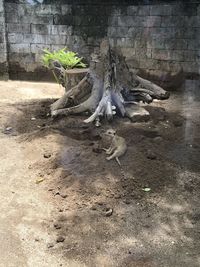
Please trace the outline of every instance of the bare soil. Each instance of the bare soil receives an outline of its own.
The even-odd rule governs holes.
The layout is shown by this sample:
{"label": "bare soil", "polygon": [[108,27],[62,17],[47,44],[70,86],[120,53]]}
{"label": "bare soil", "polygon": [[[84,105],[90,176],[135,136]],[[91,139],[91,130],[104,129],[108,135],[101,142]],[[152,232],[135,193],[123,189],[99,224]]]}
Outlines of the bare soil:
{"label": "bare soil", "polygon": [[[199,111],[200,91],[196,83],[185,87],[183,91],[174,93],[169,100],[151,104],[147,108],[151,115],[151,121],[142,123],[131,123],[128,119],[116,118],[110,126],[105,121],[101,128],[82,123],[88,115],[52,119],[48,114],[50,104],[62,95],[62,89],[54,84],[18,82],[0,82],[0,206],[1,211],[0,224],[0,266],[13,267],[17,266],[44,267],[70,266],[105,267],[180,267],[200,267],[200,201],[200,128]],[[102,133],[110,127],[117,129],[118,134],[126,139],[128,146],[127,154],[121,159],[122,169],[113,161],[108,162],[101,148],[110,145]]]}

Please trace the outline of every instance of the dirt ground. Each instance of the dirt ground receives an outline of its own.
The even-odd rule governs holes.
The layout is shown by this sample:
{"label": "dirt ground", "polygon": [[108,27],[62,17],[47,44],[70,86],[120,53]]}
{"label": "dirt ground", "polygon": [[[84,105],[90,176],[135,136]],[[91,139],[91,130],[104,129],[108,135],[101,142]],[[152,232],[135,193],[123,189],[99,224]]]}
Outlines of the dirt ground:
{"label": "dirt ground", "polygon": [[172,93],[170,100],[153,103],[147,107],[151,115],[151,121],[144,123],[132,123],[127,119],[115,119],[111,125],[127,141],[128,151],[121,161],[122,171],[115,161],[106,162],[105,155],[100,148],[109,144],[103,134],[109,125],[105,123],[100,129],[83,123],[84,116],[71,116],[67,118],[52,119],[48,116],[50,104],[63,93],[56,84],[16,82],[0,82],[0,211],[0,267],[55,267],[59,266],[80,267],[195,267],[200,266],[200,124],[200,90],[198,82],[189,81],[181,91]]}

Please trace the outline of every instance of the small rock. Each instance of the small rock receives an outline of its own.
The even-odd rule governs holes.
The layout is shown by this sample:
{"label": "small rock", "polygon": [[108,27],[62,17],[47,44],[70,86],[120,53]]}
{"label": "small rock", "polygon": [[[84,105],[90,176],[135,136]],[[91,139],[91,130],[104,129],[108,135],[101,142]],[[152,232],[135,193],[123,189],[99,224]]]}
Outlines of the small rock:
{"label": "small rock", "polygon": [[63,209],[59,209],[59,212],[63,212],[64,210]]}
{"label": "small rock", "polygon": [[44,158],[50,158],[51,156],[51,154],[50,153],[46,153],[42,156],[44,156]]}
{"label": "small rock", "polygon": [[61,191],[60,195],[62,198],[66,198],[68,195],[66,193],[62,193]]}
{"label": "small rock", "polygon": [[130,200],[126,199],[125,201],[124,199],[124,203],[128,205],[132,202]]}
{"label": "small rock", "polygon": [[40,241],[39,238],[35,238],[35,241],[38,242]]}
{"label": "small rock", "polygon": [[8,127],[4,130],[9,131],[13,130],[12,129],[12,127]]}
{"label": "small rock", "polygon": [[56,240],[57,244],[58,243],[64,242],[65,238],[63,236],[59,236]]}
{"label": "small rock", "polygon": [[106,210],[105,215],[107,217],[111,216],[113,213],[113,209],[110,208]]}
{"label": "small rock", "polygon": [[92,210],[97,210],[97,207],[96,206],[92,206],[91,209]]}
{"label": "small rock", "polygon": [[149,150],[147,152],[147,158],[153,160],[157,158],[154,152],[153,152]]}
{"label": "small rock", "polygon": [[39,178],[37,179],[36,179],[35,183],[38,184],[42,183],[44,180],[44,178]]}
{"label": "small rock", "polygon": [[32,117],[31,120],[32,121],[36,120],[36,118],[34,117]]}
{"label": "small rock", "polygon": [[62,228],[63,227],[59,224],[55,223],[54,226],[56,230],[57,228],[57,230]]}
{"label": "small rock", "polygon": [[53,188],[49,188],[48,191],[53,191],[54,189]]}
{"label": "small rock", "polygon": [[127,105],[126,108],[126,114],[132,122],[145,122],[149,120],[150,119],[150,115],[148,111],[142,107],[138,105],[134,104],[130,104],[132,105]]}
{"label": "small rock", "polygon": [[54,245],[53,243],[48,243],[47,246],[47,248],[51,248],[55,246]]}

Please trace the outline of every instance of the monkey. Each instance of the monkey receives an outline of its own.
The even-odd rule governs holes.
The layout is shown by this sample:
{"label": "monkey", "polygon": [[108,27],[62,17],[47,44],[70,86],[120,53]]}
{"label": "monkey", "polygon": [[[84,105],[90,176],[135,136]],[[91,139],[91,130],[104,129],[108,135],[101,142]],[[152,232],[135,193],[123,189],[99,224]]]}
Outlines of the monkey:
{"label": "monkey", "polygon": [[120,167],[121,165],[121,164],[119,160],[119,157],[123,156],[126,152],[127,148],[126,142],[124,138],[117,135],[115,130],[111,129],[110,129],[106,131],[105,135],[106,135],[112,138],[112,141],[110,147],[108,149],[104,148],[103,149],[106,153],[107,155],[111,155],[105,159],[110,160],[114,158],[115,158]]}

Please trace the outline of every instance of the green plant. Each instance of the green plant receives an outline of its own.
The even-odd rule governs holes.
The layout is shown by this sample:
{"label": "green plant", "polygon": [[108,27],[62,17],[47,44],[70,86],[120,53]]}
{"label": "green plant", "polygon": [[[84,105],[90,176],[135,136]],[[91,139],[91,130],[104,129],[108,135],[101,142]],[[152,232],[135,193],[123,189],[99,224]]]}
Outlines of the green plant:
{"label": "green plant", "polygon": [[44,54],[42,57],[42,59],[43,65],[49,68],[51,63],[51,61],[57,61],[61,64],[63,68],[67,69],[78,68],[85,68],[86,66],[82,61],[83,58],[79,58],[77,55],[77,53],[70,51],[67,50],[67,48],[64,48],[57,51],[50,52],[48,49],[44,49]]}

